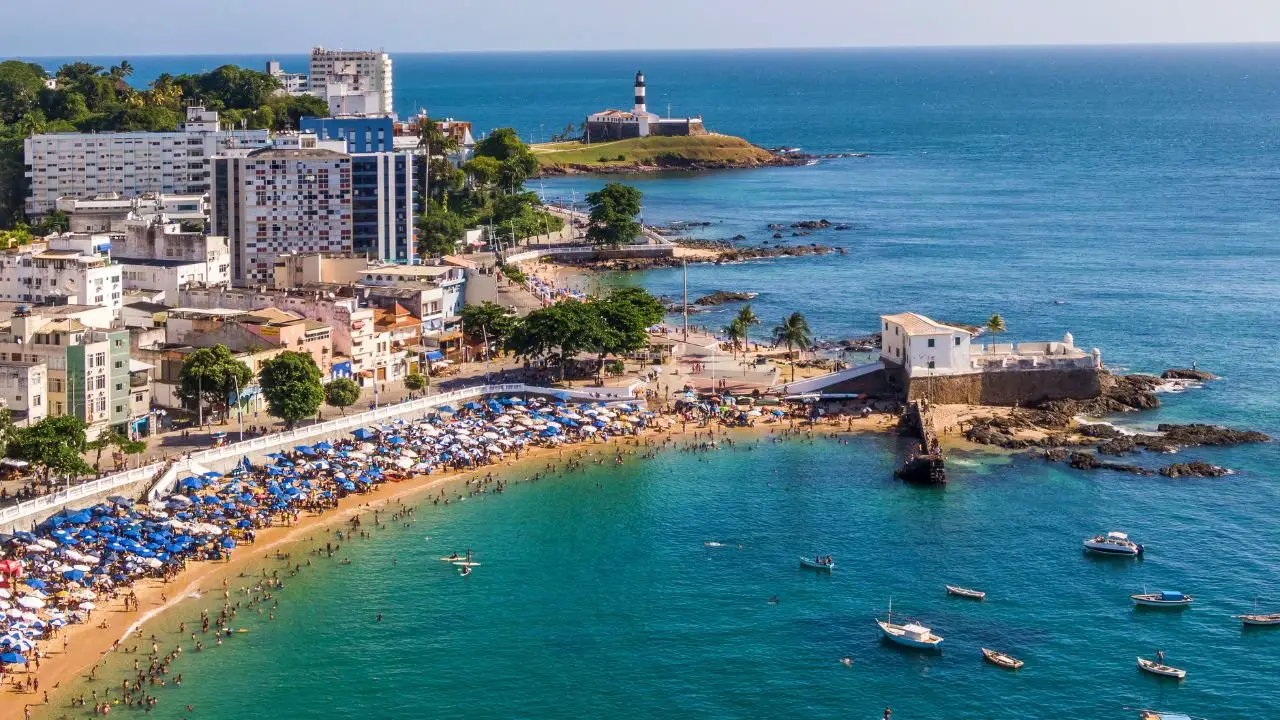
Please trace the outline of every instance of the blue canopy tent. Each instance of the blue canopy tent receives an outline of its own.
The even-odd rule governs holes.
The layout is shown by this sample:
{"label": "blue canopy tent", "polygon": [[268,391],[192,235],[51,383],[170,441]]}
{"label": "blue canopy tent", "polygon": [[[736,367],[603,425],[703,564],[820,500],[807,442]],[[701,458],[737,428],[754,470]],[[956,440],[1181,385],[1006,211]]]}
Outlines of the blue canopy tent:
{"label": "blue canopy tent", "polygon": [[372,431],[365,428],[359,428],[352,433],[355,438],[362,441],[374,438],[376,434]]}

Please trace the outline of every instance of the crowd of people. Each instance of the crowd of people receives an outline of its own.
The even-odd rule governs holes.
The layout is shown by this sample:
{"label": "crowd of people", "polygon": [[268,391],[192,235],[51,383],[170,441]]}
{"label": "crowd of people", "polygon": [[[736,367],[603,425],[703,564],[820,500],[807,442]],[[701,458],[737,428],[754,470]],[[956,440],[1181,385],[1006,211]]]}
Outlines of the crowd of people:
{"label": "crowd of people", "polygon": [[[537,398],[508,397],[468,403],[460,408],[440,407],[421,419],[356,429],[351,435],[272,454],[257,464],[244,457],[229,473],[208,472],[179,479],[172,491],[146,504],[116,495],[90,508],[63,511],[44,520],[31,530],[0,536],[0,689],[7,683],[25,692],[39,692],[34,675],[20,671],[35,668],[66,624],[90,622],[98,602],[134,598],[129,587],[141,578],[173,578],[192,560],[221,560],[240,544],[254,542],[256,532],[273,525],[296,522],[303,512],[324,512],[345,496],[367,493],[383,483],[449,469],[472,469],[518,457],[532,447],[552,447],[636,435],[645,427],[668,421],[635,405],[597,403],[574,405]],[[138,688],[137,702],[149,703],[153,698]]]}

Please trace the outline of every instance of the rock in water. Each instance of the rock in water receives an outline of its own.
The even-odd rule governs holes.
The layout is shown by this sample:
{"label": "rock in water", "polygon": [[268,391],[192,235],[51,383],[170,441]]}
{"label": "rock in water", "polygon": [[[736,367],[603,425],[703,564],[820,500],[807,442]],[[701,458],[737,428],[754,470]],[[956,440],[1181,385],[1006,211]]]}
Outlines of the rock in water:
{"label": "rock in water", "polygon": [[1173,424],[1159,424],[1157,430],[1163,434],[1162,439],[1165,443],[1184,447],[1209,445],[1220,446],[1270,441],[1270,437],[1260,432],[1236,430],[1214,425],[1202,424],[1177,425]]}
{"label": "rock in water", "polygon": [[1160,377],[1167,380],[1185,380],[1208,381],[1219,379],[1216,375],[1202,370],[1187,368],[1172,368],[1164,371]]}
{"label": "rock in water", "polygon": [[1188,463],[1173,464],[1163,468],[1159,471],[1161,475],[1172,478],[1185,477],[1221,477],[1230,473],[1227,469],[1200,461],[1193,461]]}
{"label": "rock in water", "polygon": [[710,294],[697,299],[694,304],[706,306],[716,306],[728,303],[749,301],[757,296],[757,293],[743,292],[734,292],[718,290]]}

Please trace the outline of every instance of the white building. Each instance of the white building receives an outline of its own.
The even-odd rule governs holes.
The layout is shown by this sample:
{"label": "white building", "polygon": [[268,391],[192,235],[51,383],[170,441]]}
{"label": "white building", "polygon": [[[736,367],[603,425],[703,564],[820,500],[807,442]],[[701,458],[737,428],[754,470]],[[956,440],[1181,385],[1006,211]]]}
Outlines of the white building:
{"label": "white building", "polygon": [[223,236],[208,235],[201,232],[184,232],[179,224],[166,222],[164,215],[126,221],[123,235],[112,237],[112,260],[120,265],[125,290],[159,291],[165,298],[176,298],[178,289],[193,283],[205,285],[229,285],[231,258],[229,240]]}
{"label": "white building", "polygon": [[120,311],[123,290],[121,268],[110,260],[111,238],[103,234],[66,233],[0,253],[0,300],[38,304],[62,305],[69,304],[101,306],[116,314]]}
{"label": "white building", "polygon": [[108,193],[117,193],[124,197],[140,196],[146,193],[203,194],[209,191],[209,158],[237,147],[256,148],[266,146],[270,138],[267,130],[219,130],[218,113],[199,107],[187,108],[187,119],[176,131],[168,132],[58,133],[34,135],[23,142],[29,188],[26,209],[29,215],[41,215],[54,210],[59,197],[92,197]]}
{"label": "white building", "polygon": [[441,293],[440,300],[440,312],[443,318],[460,314],[465,300],[466,272],[464,268],[451,265],[425,265],[411,266],[386,265],[370,267],[361,274],[360,284],[372,287],[412,288],[416,290],[439,289]]}
{"label": "white building", "polygon": [[67,215],[71,232],[122,232],[128,219],[144,219],[164,215],[169,222],[182,223],[188,225],[204,225],[208,216],[208,195],[170,195],[155,193],[146,193],[141,196],[127,197],[114,193],[108,193],[88,198],[62,197],[56,200],[56,210]]}
{"label": "white building", "polygon": [[908,377],[933,377],[1005,370],[1071,369],[1101,367],[1100,351],[1096,348],[1088,352],[1075,347],[1073,337],[1067,332],[1062,342],[1031,342],[983,345],[973,345],[971,331],[937,322],[919,313],[908,312],[881,316],[881,358],[886,364],[904,368]]}
{"label": "white building", "polygon": [[11,412],[14,423],[20,427],[32,425],[46,417],[48,413],[48,370],[45,362],[30,362],[6,360],[0,360],[0,399]]}
{"label": "white building", "polygon": [[266,63],[266,73],[281,83],[281,90],[287,95],[303,95],[308,93],[310,89],[309,79],[307,73],[293,73],[285,72],[279,62],[273,60]]}
{"label": "white building", "polygon": [[392,61],[386,53],[375,51],[328,50],[322,47],[314,47],[311,54],[309,86],[311,92],[328,103],[331,115],[393,115],[392,82]]}
{"label": "white building", "polygon": [[212,163],[211,233],[230,239],[232,282],[238,285],[270,285],[273,281],[275,260],[277,255],[312,252],[349,253],[353,248],[351,156],[325,149],[266,149],[252,152],[247,157],[217,157]]}

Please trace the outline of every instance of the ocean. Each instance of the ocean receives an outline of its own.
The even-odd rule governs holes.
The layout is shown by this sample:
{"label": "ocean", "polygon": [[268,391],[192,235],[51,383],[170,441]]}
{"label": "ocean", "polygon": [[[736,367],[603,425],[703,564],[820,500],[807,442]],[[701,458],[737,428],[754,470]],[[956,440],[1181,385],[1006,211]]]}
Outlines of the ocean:
{"label": "ocean", "polygon": [[[904,487],[890,478],[900,447],[892,437],[858,437],[846,445],[824,440],[705,455],[669,454],[422,513],[419,523],[351,549],[352,564],[305,573],[285,590],[278,616],[215,651],[183,657],[186,685],[169,690],[153,717],[178,719],[189,702],[205,717],[349,715],[367,717],[878,717],[886,705],[900,718],[1134,718],[1133,707],[1153,707],[1213,718],[1268,717],[1280,703],[1280,633],[1244,632],[1229,616],[1260,604],[1280,611],[1277,444],[1184,451],[1179,459],[1204,459],[1236,470],[1217,480],[1174,480],[1079,472],[1013,456],[957,455],[946,490]],[[535,140],[605,106],[629,106],[632,74],[646,72],[651,110],[702,115],[710,129],[816,154],[866,153],[796,168],[622,177],[643,190],[646,222],[709,221],[697,236],[773,243],[768,225],[820,218],[852,226],[782,241],[839,246],[848,254],[688,268],[690,296],[718,289],[756,292],[763,333],[789,312],[803,312],[820,338],[835,339],[872,332],[880,314],[914,310],[946,321],[978,323],[998,311],[1016,340],[1050,340],[1069,332],[1120,371],[1156,371],[1193,363],[1223,377],[1201,389],[1163,396],[1164,408],[1115,420],[1136,426],[1203,420],[1280,435],[1276,309],[1280,309],[1280,46],[395,55],[397,109],[472,120],[479,130],[509,125]],[[879,643],[872,619],[892,595],[895,609],[920,618],[948,640],[938,657],[905,654]],[[1150,548],[1142,562],[1090,562],[1078,550],[1083,536],[1125,529]],[[1196,607],[1178,614],[1136,612],[1126,597],[1147,587],[1195,594]],[[265,58],[133,58],[137,78]],[[1160,649],[1190,677],[1173,685],[1138,674],[1133,657]],[[575,176],[532,183],[545,197],[579,199],[607,179]],[[441,569],[435,556],[469,545],[486,564],[465,580]],[[661,270],[607,278],[675,296],[680,271]],[[1028,662],[1016,675],[981,664],[979,646],[1008,650]],[[837,572],[819,578],[797,568],[798,554],[835,554]],[[982,605],[948,599],[943,583],[979,586],[990,594]],[[731,309],[692,316],[700,325],[723,326]],[[280,58],[288,69],[302,69],[302,56]]]}

